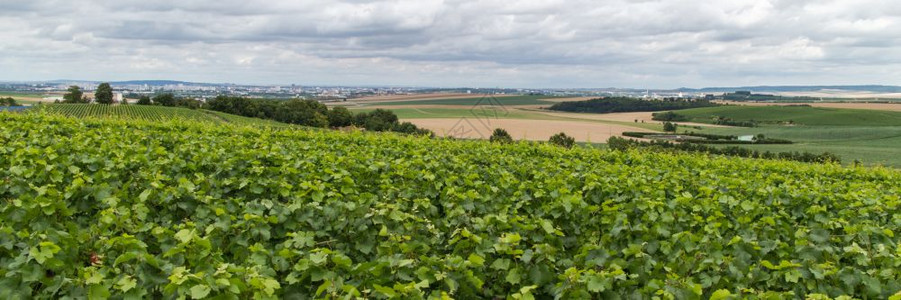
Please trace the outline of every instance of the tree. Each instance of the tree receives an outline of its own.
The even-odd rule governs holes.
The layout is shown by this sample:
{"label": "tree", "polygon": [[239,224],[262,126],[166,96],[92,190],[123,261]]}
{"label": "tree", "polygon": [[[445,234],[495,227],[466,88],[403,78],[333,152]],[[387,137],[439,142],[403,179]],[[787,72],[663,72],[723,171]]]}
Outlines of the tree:
{"label": "tree", "polygon": [[551,137],[549,140],[550,143],[553,144],[567,148],[571,148],[574,146],[575,142],[574,138],[572,137],[567,136],[565,133],[561,132]]}
{"label": "tree", "polygon": [[276,115],[276,120],[281,122],[316,127],[328,127],[329,121],[327,117],[328,109],[325,105],[317,101],[311,100],[289,100],[280,102]]}
{"label": "tree", "polygon": [[191,109],[199,109],[202,105],[204,103],[198,100],[186,98],[178,98],[175,102],[174,106],[183,107]]}
{"label": "tree", "polygon": [[66,93],[63,97],[63,103],[88,103],[83,97],[83,92],[80,87],[73,85],[68,88]]}
{"label": "tree", "polygon": [[504,144],[507,143],[512,143],[513,141],[512,136],[505,130],[501,128],[496,128],[490,138],[490,141]]}
{"label": "tree", "polygon": [[677,124],[669,122],[665,122],[663,128],[664,131],[667,132],[676,132],[677,128]]}
{"label": "tree", "polygon": [[140,97],[136,104],[141,105],[151,105],[151,98],[148,96],[145,95]]}
{"label": "tree", "polygon": [[176,100],[173,94],[169,93],[165,93],[167,94],[161,94],[153,97],[152,101],[156,104],[166,106],[175,106],[176,104]]}
{"label": "tree", "polygon": [[95,98],[97,103],[104,104],[113,104],[113,91],[109,83],[101,83],[98,87],[95,92]]}
{"label": "tree", "polygon": [[352,122],[353,118],[353,114],[345,107],[335,107],[328,111],[327,117],[329,122],[329,127],[343,127],[350,126]]}
{"label": "tree", "polygon": [[18,103],[12,97],[9,97],[5,98],[0,98],[0,106],[18,106]]}
{"label": "tree", "polygon": [[398,121],[398,117],[391,110],[377,109],[371,112],[358,114],[354,117],[353,122],[354,125],[362,127],[369,131],[390,131]]}

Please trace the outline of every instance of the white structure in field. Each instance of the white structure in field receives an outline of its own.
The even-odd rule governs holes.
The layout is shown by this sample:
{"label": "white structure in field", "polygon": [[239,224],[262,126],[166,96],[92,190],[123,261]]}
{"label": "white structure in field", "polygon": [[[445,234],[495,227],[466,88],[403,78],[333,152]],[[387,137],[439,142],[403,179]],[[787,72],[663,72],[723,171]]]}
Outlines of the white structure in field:
{"label": "white structure in field", "polygon": [[754,140],[754,135],[743,135],[736,138],[740,141],[746,141],[750,142]]}

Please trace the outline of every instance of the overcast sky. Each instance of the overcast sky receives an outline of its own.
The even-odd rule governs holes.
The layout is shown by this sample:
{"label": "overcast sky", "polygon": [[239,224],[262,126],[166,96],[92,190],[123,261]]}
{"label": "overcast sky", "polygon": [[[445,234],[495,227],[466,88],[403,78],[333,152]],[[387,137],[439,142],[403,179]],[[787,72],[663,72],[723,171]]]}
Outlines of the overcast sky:
{"label": "overcast sky", "polygon": [[845,84],[901,84],[901,7],[896,0],[756,0],[702,1],[698,0],[622,1],[575,0],[499,0],[465,1],[450,0],[342,1],[300,0],[152,0],[1,0],[0,5],[0,81],[71,79],[98,80],[168,79],[201,82],[225,82],[255,84],[299,84],[506,87],[612,87],[661,88],[754,85]]}

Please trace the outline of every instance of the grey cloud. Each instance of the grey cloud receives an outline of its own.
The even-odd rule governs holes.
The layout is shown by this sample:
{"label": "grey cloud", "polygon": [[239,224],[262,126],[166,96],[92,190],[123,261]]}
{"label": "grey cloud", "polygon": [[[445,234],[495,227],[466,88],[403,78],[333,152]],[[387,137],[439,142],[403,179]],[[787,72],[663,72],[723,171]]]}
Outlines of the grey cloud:
{"label": "grey cloud", "polygon": [[[0,55],[3,69],[16,71],[0,75],[0,80],[39,79],[92,76],[96,79],[135,79],[144,77],[260,83],[337,81],[331,84],[406,84],[455,85],[483,79],[483,86],[529,85],[534,86],[610,85],[675,87],[704,85],[804,83],[818,84],[855,83],[897,84],[884,69],[901,65],[901,41],[893,29],[901,25],[901,7],[889,0],[832,1],[754,0],[717,1],[673,0],[640,1],[542,0],[441,0],[327,1],[160,0],[13,1],[0,2],[1,38]],[[839,66],[847,66],[856,73],[833,72]]]}

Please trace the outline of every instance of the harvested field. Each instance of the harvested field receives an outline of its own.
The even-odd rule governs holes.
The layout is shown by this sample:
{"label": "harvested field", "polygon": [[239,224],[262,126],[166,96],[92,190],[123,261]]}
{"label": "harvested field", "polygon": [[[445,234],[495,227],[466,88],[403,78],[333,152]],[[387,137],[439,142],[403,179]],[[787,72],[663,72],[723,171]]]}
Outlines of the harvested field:
{"label": "harvested field", "polygon": [[775,93],[776,95],[792,97],[803,97],[826,98],[840,98],[863,99],[886,98],[901,98],[901,93],[879,93],[860,91],[834,90],[821,90],[823,91],[800,92],[787,92]]}
{"label": "harvested field", "polygon": [[[394,95],[377,96],[349,99],[347,101],[351,101],[363,103],[391,102],[404,101],[418,101],[425,100],[448,99],[455,99],[476,98],[482,96],[481,94],[451,93],[431,93],[429,94]],[[518,95],[494,95],[494,97],[505,97],[516,96]]]}
{"label": "harvested field", "polygon": [[[558,112],[542,111],[543,114],[551,116],[578,119],[622,122],[635,122],[635,121],[649,123],[663,123],[660,121],[656,121],[652,119],[652,112],[638,112],[616,113],[599,114],[585,113],[570,113]],[[674,122],[680,125],[712,127],[730,127],[726,126],[709,124],[688,122]]]}
{"label": "harvested field", "polygon": [[649,131],[641,128],[619,125],[573,121],[541,120],[506,119],[485,119],[481,121],[474,118],[447,118],[443,119],[403,119],[420,127],[429,129],[441,136],[452,136],[460,138],[488,139],[494,128],[502,128],[508,131],[513,138],[519,140],[528,140],[545,141],[555,134],[563,132],[581,142],[605,142],[610,136],[621,136],[624,131]]}

